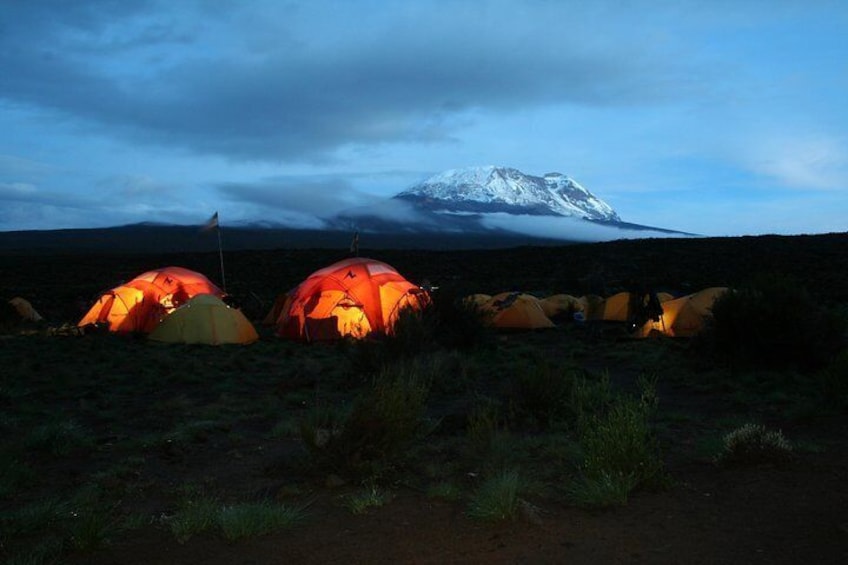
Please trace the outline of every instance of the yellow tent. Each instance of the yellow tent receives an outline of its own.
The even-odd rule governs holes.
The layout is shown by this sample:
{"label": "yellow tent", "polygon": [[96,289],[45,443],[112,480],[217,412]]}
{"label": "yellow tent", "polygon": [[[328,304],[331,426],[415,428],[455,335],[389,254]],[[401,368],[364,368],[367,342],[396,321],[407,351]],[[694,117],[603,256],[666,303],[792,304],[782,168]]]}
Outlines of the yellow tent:
{"label": "yellow tent", "polygon": [[537,298],[531,295],[517,292],[498,293],[482,306],[483,312],[492,312],[491,324],[497,328],[520,329],[534,329],[555,327],[554,323],[546,316]]}
{"label": "yellow tent", "polygon": [[464,300],[464,303],[470,305],[474,305],[478,307],[482,307],[491,300],[492,296],[487,294],[478,293],[467,296]]}
{"label": "yellow tent", "polygon": [[634,308],[637,304],[638,298],[634,297],[633,293],[627,292],[620,292],[605,299],[603,303],[603,307],[598,310],[598,319],[606,321],[627,321],[631,319],[635,313]]}
{"label": "yellow tent", "polygon": [[716,298],[728,290],[726,287],[711,287],[689,295],[675,299],[662,302],[663,313],[658,321],[649,321],[636,332],[636,336],[645,337],[655,331],[672,337],[691,337],[701,331],[707,318],[711,315],[711,310]]}
{"label": "yellow tent", "polygon": [[660,303],[662,303],[674,299],[674,295],[671,294],[666,292],[658,292],[656,295]]}
{"label": "yellow tent", "polygon": [[227,306],[219,297],[209,294],[198,294],[164,318],[149,335],[150,340],[175,343],[221,345],[219,344],[245,344],[255,342],[259,337],[255,329],[240,310]]}
{"label": "yellow tent", "polygon": [[582,296],[578,300],[581,307],[578,312],[582,312],[586,320],[593,320],[602,319],[604,305],[604,301],[603,297],[596,295],[591,294]]}
{"label": "yellow tent", "polygon": [[578,298],[568,294],[556,294],[540,300],[539,302],[545,315],[549,318],[553,318],[560,315],[569,315],[582,310],[583,306],[580,302]]}
{"label": "yellow tent", "polygon": [[43,320],[42,316],[35,310],[29,301],[20,297],[16,297],[9,300],[9,304],[13,306],[23,321],[37,322]]}

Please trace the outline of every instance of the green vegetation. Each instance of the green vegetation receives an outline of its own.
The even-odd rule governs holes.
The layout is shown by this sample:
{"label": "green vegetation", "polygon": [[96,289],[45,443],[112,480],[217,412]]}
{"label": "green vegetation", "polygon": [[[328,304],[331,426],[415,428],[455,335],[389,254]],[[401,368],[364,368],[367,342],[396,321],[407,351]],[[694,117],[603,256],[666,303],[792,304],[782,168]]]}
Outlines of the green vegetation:
{"label": "green vegetation", "polygon": [[365,513],[371,508],[380,507],[387,503],[390,498],[390,494],[372,481],[370,484],[366,484],[362,490],[343,497],[343,504],[351,513],[357,515]]}
{"label": "green vegetation", "polygon": [[252,503],[245,503],[237,505],[223,507],[219,512],[217,519],[218,524],[225,539],[232,542],[269,533],[276,530],[288,528],[301,523],[305,516],[301,509],[271,503],[267,501]]}
{"label": "green vegetation", "polygon": [[[589,328],[565,321],[556,328],[539,333],[494,333],[476,309],[461,300],[460,284],[473,287],[476,281],[457,281],[455,289],[441,288],[424,312],[403,311],[392,335],[367,340],[308,344],[278,340],[267,331],[259,342],[244,348],[156,347],[141,339],[104,335],[77,337],[18,336],[0,341],[0,559],[5,563],[81,562],[114,542],[153,531],[173,544],[201,544],[209,535],[236,544],[306,522],[309,504],[322,504],[355,520],[380,507],[389,513],[411,493],[481,522],[476,527],[521,517],[532,506],[601,509],[632,503],[634,491],[649,496],[695,465],[705,473],[735,473],[734,465],[822,457],[845,443],[802,433],[791,447],[779,432],[746,423],[753,419],[793,430],[839,430],[848,406],[848,360],[844,340],[844,313],[811,299],[799,286],[777,278],[740,287],[716,305],[714,326],[698,340],[627,340],[621,328]],[[560,289],[564,281],[549,274],[532,279],[537,288]],[[705,464],[714,459],[726,469]]]}
{"label": "green vegetation", "polygon": [[474,494],[467,514],[474,519],[486,521],[492,521],[511,520],[517,517],[520,501],[519,496],[524,486],[521,476],[516,470],[503,470],[486,479],[479,487]]}
{"label": "green vegetation", "polygon": [[748,366],[782,367],[791,366],[807,371],[824,367],[832,357],[845,346],[848,320],[837,311],[826,307],[795,281],[778,275],[760,277],[719,297],[713,306],[713,323],[705,338],[715,355],[733,364]]}
{"label": "green vegetation", "polygon": [[780,431],[768,430],[764,425],[750,423],[742,426],[725,435],[723,441],[723,449],[716,457],[717,462],[724,465],[740,465],[766,463],[777,463],[786,461],[793,456],[793,447]]}

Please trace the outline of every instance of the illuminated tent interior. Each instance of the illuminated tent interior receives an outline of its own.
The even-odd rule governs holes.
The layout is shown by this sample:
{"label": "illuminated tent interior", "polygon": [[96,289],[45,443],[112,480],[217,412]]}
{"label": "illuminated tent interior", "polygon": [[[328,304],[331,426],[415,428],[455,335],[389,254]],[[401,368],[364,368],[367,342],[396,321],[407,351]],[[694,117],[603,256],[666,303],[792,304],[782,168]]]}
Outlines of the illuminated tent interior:
{"label": "illuminated tent interior", "polygon": [[95,324],[108,326],[110,332],[136,332],[149,333],[156,327],[162,318],[197,294],[211,294],[222,298],[225,293],[202,274],[180,267],[172,266],[146,272],[128,282],[102,294],[77,325],[84,326]]}
{"label": "illuminated tent interior", "polygon": [[254,327],[241,311],[226,304],[217,296],[210,294],[197,294],[164,318],[148,336],[150,340],[173,343],[218,345],[227,344],[247,344],[256,341],[259,337]]}
{"label": "illuminated tent interior", "polygon": [[351,258],[336,263],[313,273],[292,291],[276,322],[277,334],[283,337],[309,340],[322,340],[337,339],[344,336],[362,338],[372,333],[390,333],[401,310],[406,307],[420,309],[429,299],[427,292],[407,280],[388,264],[368,258]]}

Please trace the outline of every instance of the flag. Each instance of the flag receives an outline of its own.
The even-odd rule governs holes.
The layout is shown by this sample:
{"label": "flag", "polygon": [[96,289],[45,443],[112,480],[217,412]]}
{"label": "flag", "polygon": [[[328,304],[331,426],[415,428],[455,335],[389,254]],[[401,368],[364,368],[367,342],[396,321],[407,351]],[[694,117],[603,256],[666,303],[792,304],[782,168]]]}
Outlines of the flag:
{"label": "flag", "polygon": [[213,230],[218,228],[219,224],[218,217],[218,213],[217,210],[201,229],[204,232]]}
{"label": "flag", "polygon": [[359,245],[359,233],[357,230],[354,234],[350,247],[350,253],[358,257]]}

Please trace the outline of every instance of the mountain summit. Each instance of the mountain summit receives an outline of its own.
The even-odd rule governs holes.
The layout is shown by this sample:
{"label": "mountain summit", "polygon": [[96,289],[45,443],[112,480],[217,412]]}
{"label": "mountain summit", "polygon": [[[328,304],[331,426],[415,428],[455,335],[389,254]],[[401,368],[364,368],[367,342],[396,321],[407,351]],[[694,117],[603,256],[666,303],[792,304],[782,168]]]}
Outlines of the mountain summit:
{"label": "mountain summit", "polygon": [[568,176],[558,173],[549,173],[541,177],[528,175],[512,168],[485,166],[449,170],[436,175],[398,194],[394,198],[411,202],[417,207],[436,212],[469,213],[505,212],[511,214],[544,215],[575,217],[591,220],[620,222],[619,216],[611,207]]}

